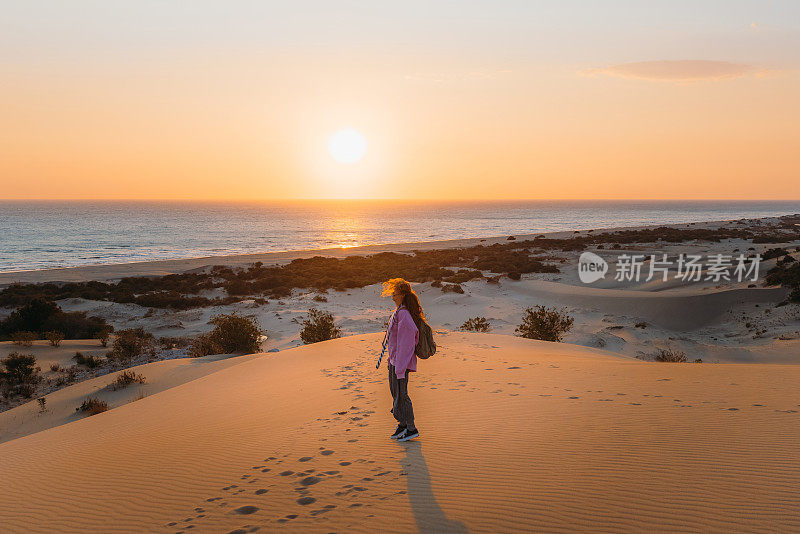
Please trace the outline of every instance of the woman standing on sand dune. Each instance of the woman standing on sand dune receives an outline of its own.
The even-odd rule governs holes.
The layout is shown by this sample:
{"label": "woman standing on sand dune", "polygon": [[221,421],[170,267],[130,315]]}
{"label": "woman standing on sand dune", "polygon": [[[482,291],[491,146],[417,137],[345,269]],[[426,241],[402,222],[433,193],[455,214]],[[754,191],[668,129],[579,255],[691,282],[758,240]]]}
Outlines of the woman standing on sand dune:
{"label": "woman standing on sand dune", "polygon": [[383,283],[382,297],[391,295],[396,308],[389,321],[386,337],[384,343],[388,344],[388,356],[389,385],[393,400],[393,406],[391,411],[398,423],[396,430],[390,437],[399,441],[405,441],[419,437],[419,432],[415,425],[412,403],[408,393],[408,380],[409,372],[415,372],[417,364],[415,351],[419,338],[418,324],[424,320],[424,314],[418,298],[408,282],[399,277]]}

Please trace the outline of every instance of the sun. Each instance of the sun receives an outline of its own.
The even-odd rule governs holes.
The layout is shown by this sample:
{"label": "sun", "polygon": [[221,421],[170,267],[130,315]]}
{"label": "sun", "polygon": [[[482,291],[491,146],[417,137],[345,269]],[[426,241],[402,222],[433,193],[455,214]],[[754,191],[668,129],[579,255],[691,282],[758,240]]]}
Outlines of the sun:
{"label": "sun", "polygon": [[331,135],[328,141],[328,150],[333,159],[340,163],[352,164],[358,162],[365,156],[367,149],[366,137],[357,130],[346,128],[337,131]]}

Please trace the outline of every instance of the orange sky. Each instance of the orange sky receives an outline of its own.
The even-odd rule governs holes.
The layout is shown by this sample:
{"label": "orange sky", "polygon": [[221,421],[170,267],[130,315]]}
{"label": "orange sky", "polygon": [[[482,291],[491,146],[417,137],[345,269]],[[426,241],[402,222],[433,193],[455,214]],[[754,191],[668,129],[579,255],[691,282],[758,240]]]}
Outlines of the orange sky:
{"label": "orange sky", "polygon": [[[124,13],[96,10],[82,28],[68,23],[56,3],[40,14],[18,6],[0,27],[2,54],[0,169],[4,198],[149,198],[190,199],[381,198],[651,198],[800,199],[800,72],[795,67],[799,32],[780,11],[761,12],[757,2],[719,18],[723,4],[687,19],[691,5],[662,3],[668,15],[629,14],[621,21],[612,8],[577,20],[552,8],[545,13],[507,6],[499,14],[467,4],[462,17],[434,9],[427,15],[364,9],[340,12],[338,18],[303,19],[305,11],[267,12],[249,4],[254,13],[230,13],[220,22],[220,6],[200,2],[187,14],[158,2]],[[326,150],[327,137],[344,126],[361,130],[368,142],[367,156],[356,164],[337,164]],[[757,22],[758,17],[775,19],[773,24]]]}

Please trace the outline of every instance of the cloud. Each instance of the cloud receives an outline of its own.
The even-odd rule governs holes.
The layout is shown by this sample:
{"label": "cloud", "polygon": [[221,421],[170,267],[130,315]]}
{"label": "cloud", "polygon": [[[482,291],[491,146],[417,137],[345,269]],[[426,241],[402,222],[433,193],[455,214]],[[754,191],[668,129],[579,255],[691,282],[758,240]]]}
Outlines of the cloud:
{"label": "cloud", "polygon": [[585,75],[603,75],[659,81],[676,82],[687,82],[705,80],[723,80],[757,74],[761,71],[752,65],[722,61],[698,60],[655,60],[621,64],[600,68],[588,69],[580,72]]}

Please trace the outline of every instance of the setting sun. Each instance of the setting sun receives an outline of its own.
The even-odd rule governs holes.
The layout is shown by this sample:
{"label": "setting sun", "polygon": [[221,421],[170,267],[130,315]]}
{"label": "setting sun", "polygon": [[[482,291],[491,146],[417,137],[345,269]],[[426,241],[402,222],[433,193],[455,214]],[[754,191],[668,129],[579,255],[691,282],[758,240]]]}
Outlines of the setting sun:
{"label": "setting sun", "polygon": [[339,163],[355,163],[361,160],[366,153],[367,147],[367,143],[365,137],[359,131],[352,129],[343,129],[332,134],[328,141],[328,150],[331,156]]}

